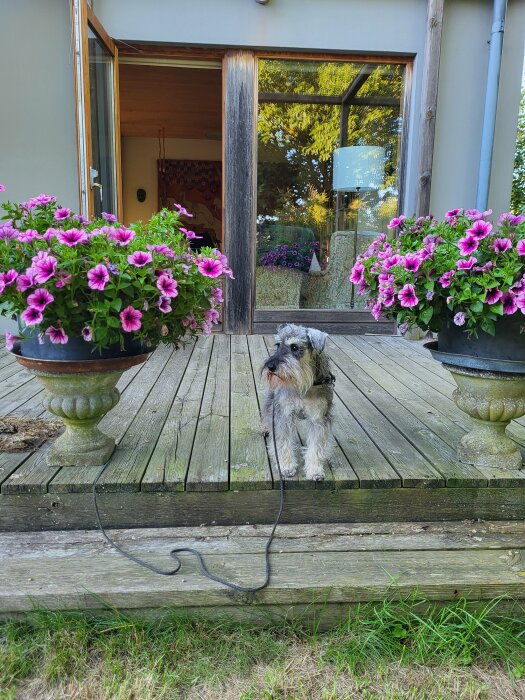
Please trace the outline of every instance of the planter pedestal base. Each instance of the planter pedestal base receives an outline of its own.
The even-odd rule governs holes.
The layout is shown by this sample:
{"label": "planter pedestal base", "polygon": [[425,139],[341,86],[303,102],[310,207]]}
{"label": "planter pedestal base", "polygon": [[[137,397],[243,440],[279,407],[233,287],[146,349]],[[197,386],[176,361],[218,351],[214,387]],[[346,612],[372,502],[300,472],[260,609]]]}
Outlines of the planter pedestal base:
{"label": "planter pedestal base", "polygon": [[53,444],[47,454],[47,465],[52,466],[79,466],[84,467],[104,465],[115,449],[115,440],[101,432],[97,425],[104,415],[118,403],[120,395],[116,385],[122,374],[121,370],[81,374],[64,374],[41,372],[34,372],[47,389],[43,404],[48,411],[61,418],[67,429]]}
{"label": "planter pedestal base", "polygon": [[458,456],[461,461],[475,466],[511,470],[518,470],[522,468],[522,455],[517,445],[507,435],[505,431],[510,421],[525,415],[525,374],[512,374],[471,369],[446,364],[444,365],[450,372],[458,387],[453,394],[454,401],[458,407],[474,419],[475,427],[462,438],[458,447]]}
{"label": "planter pedestal base", "polygon": [[46,456],[47,464],[54,467],[66,467],[71,466],[84,467],[103,466],[111,456],[115,448],[115,440],[101,432],[97,426],[100,421],[119,401],[121,395],[115,386],[125,370],[146,360],[150,353],[92,360],[52,360],[25,357],[15,352],[17,361],[32,372],[41,382],[46,390],[43,402],[44,407],[62,420],[66,427],[65,431],[51,446]]}

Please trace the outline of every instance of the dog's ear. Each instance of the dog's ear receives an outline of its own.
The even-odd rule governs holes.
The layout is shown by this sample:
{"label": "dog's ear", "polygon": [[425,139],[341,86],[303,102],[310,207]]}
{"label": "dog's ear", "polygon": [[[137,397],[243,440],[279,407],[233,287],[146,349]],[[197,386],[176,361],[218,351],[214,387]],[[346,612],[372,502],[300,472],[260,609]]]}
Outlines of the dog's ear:
{"label": "dog's ear", "polygon": [[307,335],[310,343],[313,349],[319,352],[323,351],[326,341],[328,334],[324,332],[317,329],[311,328],[307,328]]}

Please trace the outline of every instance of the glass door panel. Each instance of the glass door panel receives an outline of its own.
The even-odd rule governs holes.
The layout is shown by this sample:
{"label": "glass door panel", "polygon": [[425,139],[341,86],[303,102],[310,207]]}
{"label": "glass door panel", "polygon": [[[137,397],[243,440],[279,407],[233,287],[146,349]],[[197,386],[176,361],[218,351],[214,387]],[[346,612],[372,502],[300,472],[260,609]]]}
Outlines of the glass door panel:
{"label": "glass door panel", "polygon": [[91,159],[90,166],[90,183],[93,193],[93,214],[99,217],[102,211],[117,215],[116,164],[115,105],[114,86],[114,57],[94,31],[88,26],[89,78],[90,92]]}
{"label": "glass door panel", "polygon": [[404,80],[404,65],[393,63],[368,63],[336,61],[261,59],[259,64],[258,157],[256,278],[256,310],[309,309],[348,310],[365,308],[363,298],[354,296],[348,276],[356,257],[379,232],[387,231],[387,224],[397,211],[398,201],[399,144],[402,124],[401,104]]}

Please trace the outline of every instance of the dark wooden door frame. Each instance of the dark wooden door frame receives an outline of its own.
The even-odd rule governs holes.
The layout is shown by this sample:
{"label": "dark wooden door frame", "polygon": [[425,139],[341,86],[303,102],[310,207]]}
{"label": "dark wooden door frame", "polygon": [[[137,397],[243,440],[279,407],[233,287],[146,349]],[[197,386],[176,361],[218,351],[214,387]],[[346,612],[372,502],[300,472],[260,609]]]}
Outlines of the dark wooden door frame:
{"label": "dark wooden door frame", "polygon": [[[388,62],[404,63],[407,67],[406,82],[411,75],[412,56],[361,56],[297,52],[284,54],[279,53],[232,49],[225,52],[223,59],[223,219],[224,249],[235,275],[235,280],[226,279],[223,332],[234,334],[272,331],[279,322],[311,323],[328,331],[349,333],[356,332],[389,333],[394,327],[393,322],[373,320],[368,312],[324,309],[314,310],[292,309],[288,311],[255,309],[255,260],[257,153],[257,107],[258,103],[257,64],[259,58],[302,58],[307,59],[357,61],[365,63]],[[407,129],[405,124],[401,140],[400,177],[405,171]],[[410,91],[405,83],[402,109],[408,111]],[[404,192],[404,183],[400,182],[400,190]]]}

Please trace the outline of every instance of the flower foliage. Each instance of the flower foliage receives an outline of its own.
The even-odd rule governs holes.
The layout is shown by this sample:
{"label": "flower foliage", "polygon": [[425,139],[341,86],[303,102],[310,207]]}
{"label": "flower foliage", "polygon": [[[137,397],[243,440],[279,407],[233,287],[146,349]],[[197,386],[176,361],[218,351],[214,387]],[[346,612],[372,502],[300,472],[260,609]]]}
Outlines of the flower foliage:
{"label": "flower foliage", "polygon": [[308,272],[314,254],[319,254],[319,243],[316,241],[303,241],[290,244],[281,244],[274,247],[259,258],[259,264],[264,267],[284,267],[302,271]]}
{"label": "flower foliage", "polygon": [[222,302],[221,278],[232,275],[225,256],[215,249],[203,247],[198,255],[190,250],[180,219],[187,212],[163,210],[145,224],[140,222],[127,228],[121,225],[113,215],[106,214],[91,222],[58,205],[54,196],[41,195],[21,204],[3,203],[5,215],[0,222],[0,307],[3,313],[20,317],[26,326],[36,328],[42,343],[46,336],[54,343],[66,344],[69,338],[83,338],[101,349],[118,343],[122,348],[126,338],[131,337],[148,345],[155,345],[160,342],[175,344],[187,333],[210,332],[219,317],[217,309]]}
{"label": "flower foliage", "polygon": [[382,314],[399,321],[402,331],[412,325],[435,331],[453,323],[473,333],[480,329],[494,336],[497,317],[525,312],[525,215],[502,214],[495,226],[488,218],[492,211],[454,209],[446,213],[444,221],[439,222],[431,217],[417,218],[396,217],[389,225],[392,235],[380,234],[365,252],[357,258],[349,278],[357,287],[358,293],[367,295],[367,306],[377,320]]}

